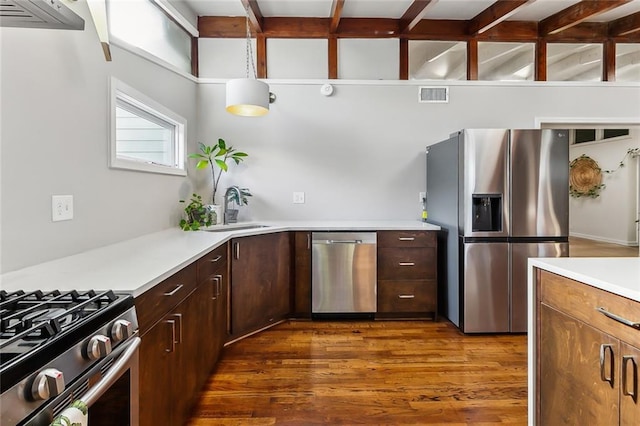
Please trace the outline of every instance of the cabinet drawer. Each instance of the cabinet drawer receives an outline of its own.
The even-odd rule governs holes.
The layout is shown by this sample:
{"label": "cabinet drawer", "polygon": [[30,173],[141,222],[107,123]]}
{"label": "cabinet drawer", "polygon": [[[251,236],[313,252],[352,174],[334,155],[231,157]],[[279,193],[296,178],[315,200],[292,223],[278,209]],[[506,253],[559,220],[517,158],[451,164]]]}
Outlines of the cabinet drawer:
{"label": "cabinet drawer", "polygon": [[377,265],[378,279],[434,279],[436,276],[436,248],[378,248]]}
{"label": "cabinet drawer", "polygon": [[195,263],[192,263],[136,298],[135,302],[140,331],[141,335],[160,319],[169,311],[187,297],[196,287],[196,268]]}
{"label": "cabinet drawer", "polygon": [[412,280],[408,281],[400,280],[378,281],[377,310],[380,313],[402,313],[411,312],[415,313],[426,312],[435,312],[437,304],[436,280]]}
{"label": "cabinet drawer", "polygon": [[197,279],[198,283],[205,282],[213,275],[226,275],[227,263],[227,243],[215,249],[201,258],[196,262],[197,268]]}
{"label": "cabinet drawer", "polygon": [[545,271],[540,271],[541,277],[540,299],[542,303],[554,308],[622,340],[635,346],[640,346],[640,331],[610,318],[599,312],[596,308],[604,308],[609,312],[634,322],[640,322],[640,303],[576,281]]}
{"label": "cabinet drawer", "polygon": [[436,247],[436,231],[377,231],[377,243],[378,247]]}

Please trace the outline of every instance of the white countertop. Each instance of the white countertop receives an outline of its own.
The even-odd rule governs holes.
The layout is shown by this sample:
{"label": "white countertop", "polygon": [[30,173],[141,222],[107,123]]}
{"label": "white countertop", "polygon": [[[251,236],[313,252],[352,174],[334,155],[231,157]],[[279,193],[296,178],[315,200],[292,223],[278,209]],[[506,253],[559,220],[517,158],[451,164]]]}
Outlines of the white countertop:
{"label": "white countertop", "polygon": [[2,289],[8,291],[23,290],[27,291],[40,290],[45,291],[56,290],[112,290],[118,292],[130,292],[136,297],[176,272],[232,238],[236,237],[263,234],[275,232],[305,230],[313,231],[334,230],[338,231],[349,230],[359,231],[368,230],[439,230],[440,226],[414,221],[263,221],[258,223],[269,227],[242,230],[210,232],[204,231],[186,232],[176,227],[107,246],[0,275],[0,284]]}
{"label": "white countertop", "polygon": [[533,258],[529,260],[529,265],[579,281],[609,292],[640,302],[640,258],[577,258]]}

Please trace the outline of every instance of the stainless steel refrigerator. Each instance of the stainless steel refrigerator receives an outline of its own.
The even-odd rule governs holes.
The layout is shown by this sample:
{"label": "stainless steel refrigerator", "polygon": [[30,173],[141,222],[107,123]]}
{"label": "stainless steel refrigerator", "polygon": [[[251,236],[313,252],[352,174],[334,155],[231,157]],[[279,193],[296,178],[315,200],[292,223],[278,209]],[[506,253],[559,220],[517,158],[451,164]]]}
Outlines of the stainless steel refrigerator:
{"label": "stainless steel refrigerator", "polygon": [[441,280],[444,314],[465,333],[490,333],[527,332],[527,258],[532,257],[557,257],[568,256],[568,206],[569,202],[568,181],[568,130],[470,129],[454,133],[449,139],[427,147],[427,206],[429,222],[442,226],[439,259],[439,276]]}

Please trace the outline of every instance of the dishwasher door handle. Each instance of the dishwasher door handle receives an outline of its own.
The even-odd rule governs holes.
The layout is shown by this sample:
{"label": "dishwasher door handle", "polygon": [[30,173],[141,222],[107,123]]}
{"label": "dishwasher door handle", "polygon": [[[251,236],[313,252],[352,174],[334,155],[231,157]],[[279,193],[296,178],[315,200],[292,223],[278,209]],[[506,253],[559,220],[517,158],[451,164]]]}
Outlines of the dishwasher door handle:
{"label": "dishwasher door handle", "polygon": [[327,243],[330,244],[362,244],[362,240],[327,240]]}

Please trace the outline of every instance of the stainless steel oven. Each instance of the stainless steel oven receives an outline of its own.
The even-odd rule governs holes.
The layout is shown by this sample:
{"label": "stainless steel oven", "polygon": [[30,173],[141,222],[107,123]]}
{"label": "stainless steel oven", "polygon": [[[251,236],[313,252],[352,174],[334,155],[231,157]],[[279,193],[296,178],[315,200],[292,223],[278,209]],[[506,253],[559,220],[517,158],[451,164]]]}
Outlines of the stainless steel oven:
{"label": "stainless steel oven", "polygon": [[0,386],[2,390],[0,397],[0,425],[48,426],[55,417],[76,401],[83,401],[88,407],[88,420],[91,426],[108,425],[138,425],[138,350],[140,342],[136,312],[131,295],[109,292],[37,292],[0,292]]}

